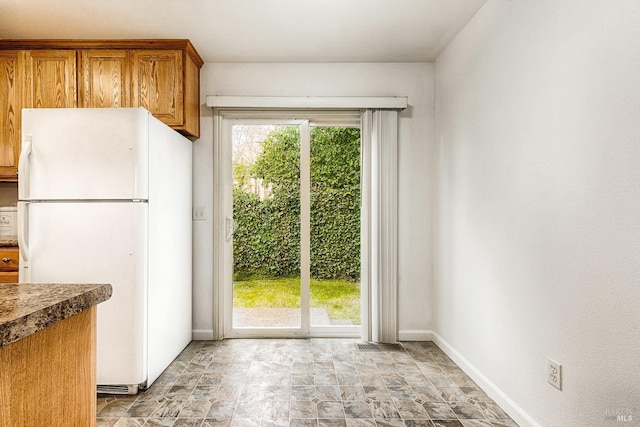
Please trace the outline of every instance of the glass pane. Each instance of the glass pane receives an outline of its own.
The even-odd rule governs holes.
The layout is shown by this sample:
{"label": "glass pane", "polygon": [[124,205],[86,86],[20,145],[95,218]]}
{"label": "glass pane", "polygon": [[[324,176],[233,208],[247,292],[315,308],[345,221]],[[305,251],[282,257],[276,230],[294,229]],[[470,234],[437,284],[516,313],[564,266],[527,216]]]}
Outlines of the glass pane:
{"label": "glass pane", "polygon": [[356,128],[336,127],[316,127],[311,129],[311,222],[310,226],[311,274],[311,326],[338,325],[360,325],[360,319],[360,130]]}
{"label": "glass pane", "polygon": [[301,324],[300,293],[300,136],[299,126],[234,125],[233,130],[233,212],[236,229],[233,241],[234,273],[233,278],[233,327],[288,327],[299,328]]}

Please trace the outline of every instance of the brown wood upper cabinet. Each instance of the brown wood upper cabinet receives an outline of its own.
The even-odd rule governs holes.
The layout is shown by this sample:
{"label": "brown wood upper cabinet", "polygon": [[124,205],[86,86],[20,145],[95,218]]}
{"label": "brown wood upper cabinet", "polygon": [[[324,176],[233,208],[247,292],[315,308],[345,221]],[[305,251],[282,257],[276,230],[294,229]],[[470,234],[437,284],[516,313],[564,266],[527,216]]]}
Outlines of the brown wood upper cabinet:
{"label": "brown wood upper cabinet", "polygon": [[72,50],[35,50],[24,52],[26,69],[25,104],[25,108],[72,108],[77,107],[76,80],[76,52]]}
{"label": "brown wood upper cabinet", "polygon": [[132,71],[132,78],[134,90],[132,99],[135,106],[142,106],[153,112],[155,116],[170,125],[181,125],[183,121],[183,87],[182,83],[183,63],[181,52],[177,51],[165,51],[152,50],[133,52]]}
{"label": "brown wood upper cabinet", "polygon": [[20,70],[24,70],[24,57],[20,51],[0,51],[0,176],[0,180],[15,180],[20,150],[21,112],[23,107],[24,75]]}
{"label": "brown wood upper cabinet", "polygon": [[91,108],[108,108],[131,107],[130,96],[130,52],[126,50],[96,49],[80,51],[80,106]]}
{"label": "brown wood upper cabinet", "polygon": [[0,159],[0,181],[17,181],[17,166],[20,149],[21,108],[44,108],[99,107],[107,108],[128,107],[144,107],[160,120],[188,137],[200,137],[199,71],[204,62],[188,40],[0,40]]}

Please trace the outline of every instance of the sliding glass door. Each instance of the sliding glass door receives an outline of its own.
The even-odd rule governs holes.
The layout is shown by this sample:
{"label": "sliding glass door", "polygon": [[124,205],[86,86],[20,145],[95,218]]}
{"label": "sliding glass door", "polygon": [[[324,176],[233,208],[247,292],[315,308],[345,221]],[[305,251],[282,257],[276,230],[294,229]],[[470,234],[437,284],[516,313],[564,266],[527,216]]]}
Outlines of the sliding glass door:
{"label": "sliding glass door", "polygon": [[301,123],[285,123],[251,124],[247,122],[239,122],[232,126],[232,202],[233,244],[232,311],[232,324],[234,328],[253,329],[265,328],[289,332],[302,331],[303,321],[302,311],[301,254],[304,250],[301,244]]}
{"label": "sliding glass door", "polygon": [[355,127],[329,126],[312,126],[310,132],[310,272],[311,327],[318,331],[323,330],[330,335],[338,330],[347,331],[361,324],[360,268],[361,264],[360,250],[361,240],[360,220],[361,198],[360,171],[360,129]]}
{"label": "sliding glass door", "polygon": [[227,156],[225,225],[227,282],[224,288],[225,308],[225,337],[306,336],[360,336],[361,301],[360,292],[360,127],[324,122],[307,118],[257,118],[243,117],[227,121],[226,133],[228,144]]}

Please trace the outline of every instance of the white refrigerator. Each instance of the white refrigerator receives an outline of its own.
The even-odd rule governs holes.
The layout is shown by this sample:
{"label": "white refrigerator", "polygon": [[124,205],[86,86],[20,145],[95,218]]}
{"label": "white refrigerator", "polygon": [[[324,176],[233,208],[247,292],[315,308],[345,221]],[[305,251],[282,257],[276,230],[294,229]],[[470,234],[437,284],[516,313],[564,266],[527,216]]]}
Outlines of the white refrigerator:
{"label": "white refrigerator", "polygon": [[132,394],[150,386],[191,340],[192,274],[192,143],[141,108],[116,109],[24,109],[22,115],[22,150],[19,162],[18,236],[20,255],[20,282],[47,283],[110,283],[114,289],[112,299],[97,306],[97,374],[98,392]]}

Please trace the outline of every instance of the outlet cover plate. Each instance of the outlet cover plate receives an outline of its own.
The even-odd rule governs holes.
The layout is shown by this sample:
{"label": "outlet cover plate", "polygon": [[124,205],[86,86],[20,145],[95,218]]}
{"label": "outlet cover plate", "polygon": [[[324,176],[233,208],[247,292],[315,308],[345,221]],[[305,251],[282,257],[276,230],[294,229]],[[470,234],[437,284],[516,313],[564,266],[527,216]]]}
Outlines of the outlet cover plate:
{"label": "outlet cover plate", "polygon": [[548,382],[559,390],[562,390],[562,365],[558,363],[553,360],[548,358],[547,361],[547,376]]}

